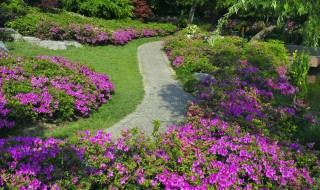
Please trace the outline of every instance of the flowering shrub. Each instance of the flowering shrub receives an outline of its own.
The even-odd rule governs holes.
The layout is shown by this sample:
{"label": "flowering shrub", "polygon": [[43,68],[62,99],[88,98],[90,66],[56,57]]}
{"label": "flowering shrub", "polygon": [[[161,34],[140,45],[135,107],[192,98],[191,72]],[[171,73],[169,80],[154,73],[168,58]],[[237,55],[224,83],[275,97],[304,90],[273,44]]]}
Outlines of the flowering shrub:
{"label": "flowering shrub", "polygon": [[238,65],[234,71],[226,70],[227,71],[220,70],[216,72],[215,79],[207,79],[201,82],[197,89],[197,100],[190,106],[188,115],[190,119],[201,117],[208,118],[220,118],[230,122],[237,123],[246,130],[254,134],[263,134],[263,135],[284,140],[290,139],[294,139],[300,130],[312,126],[314,122],[310,119],[306,119],[307,114],[306,105],[299,101],[293,102],[293,96],[298,90],[290,84],[284,68],[270,68],[270,70],[262,70],[253,66],[245,60],[240,60]]}
{"label": "flowering shrub", "polygon": [[19,58],[0,51],[0,60],[1,64],[0,69],[1,76],[0,81],[0,98],[1,102],[0,119],[0,128],[13,126],[15,122],[19,122],[34,121],[41,118],[50,120],[55,119],[65,120],[75,116],[86,116],[112,97],[114,87],[107,75],[97,73],[91,70],[86,66],[80,65],[77,63],[72,63],[68,60],[62,57],[55,57],[39,56],[33,59]]}
{"label": "flowering shrub", "polygon": [[42,39],[66,40],[71,39],[78,41],[82,43],[95,45],[104,44],[124,45],[130,41],[134,38],[152,37],[157,36],[163,36],[167,34],[161,29],[150,29],[136,30],[133,28],[124,29],[120,29],[110,34],[108,34],[104,31],[94,27],[90,25],[80,25],[72,24],[67,27],[63,26],[56,25],[54,22],[49,20],[50,21],[41,21],[36,27],[37,29],[34,34],[34,35]]}
{"label": "flowering shrub", "polygon": [[220,118],[227,121],[239,124],[244,130],[249,131],[254,134],[262,134],[274,138],[285,140],[289,139],[295,141],[299,132],[303,129],[313,127],[318,121],[316,116],[309,117],[309,115],[306,104],[299,100],[293,100],[299,90],[290,83],[286,67],[288,64],[288,57],[285,49],[282,44],[276,41],[248,43],[245,39],[237,37],[229,37],[219,38],[212,47],[203,41],[196,38],[191,39],[181,35],[165,39],[165,49],[179,77],[184,79],[187,78],[185,73],[204,72],[212,74],[215,79],[208,79],[201,82],[199,86],[195,89],[197,92],[197,99],[191,106],[188,114],[189,119],[208,118]]}
{"label": "flowering shrub", "polygon": [[300,155],[291,148],[283,148],[275,142],[271,141],[264,137],[241,132],[240,128],[218,119],[207,120],[202,119],[197,122],[180,127],[171,127],[167,133],[156,136],[154,140],[150,140],[140,133],[125,131],[123,137],[116,141],[112,140],[111,136],[100,131],[91,137],[90,132],[78,132],[78,140],[66,141],[51,138],[44,140],[36,138],[17,138],[0,139],[0,187],[26,189],[102,189],[208,189],[212,188],[223,189],[257,189],[288,188],[292,189],[311,188],[314,183],[312,177],[316,174],[309,172],[320,167],[316,157],[310,157],[309,163],[299,167],[293,159],[295,154]]}

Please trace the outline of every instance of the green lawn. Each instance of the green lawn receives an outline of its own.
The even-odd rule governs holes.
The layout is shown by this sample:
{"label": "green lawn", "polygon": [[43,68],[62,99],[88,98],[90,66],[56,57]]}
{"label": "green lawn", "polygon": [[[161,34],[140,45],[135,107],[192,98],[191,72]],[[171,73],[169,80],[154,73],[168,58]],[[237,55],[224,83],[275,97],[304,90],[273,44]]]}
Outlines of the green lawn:
{"label": "green lawn", "polygon": [[34,127],[23,129],[18,126],[11,129],[2,131],[1,137],[9,135],[15,136],[19,135],[24,136],[28,136],[47,137],[51,136],[57,138],[67,138],[72,137],[74,133],[80,130],[89,130],[93,132],[101,129],[105,129],[113,125],[130,113],[135,110],[136,106],[142,101],[144,94],[142,78],[139,72],[137,56],[137,47],[145,43],[153,41],[162,40],[162,38],[145,38],[132,41],[124,46],[103,46],[93,47],[87,46],[83,48],[71,48],[66,51],[54,51],[37,47],[21,42],[17,42],[7,43],[10,53],[17,55],[35,56],[38,55],[61,56],[65,57],[70,60],[85,64],[92,68],[98,72],[107,74],[115,86],[115,94],[112,99],[100,107],[98,112],[91,114],[88,118],[59,125],[59,126],[42,123],[38,127]]}
{"label": "green lawn", "polygon": [[309,84],[308,87],[308,100],[311,106],[311,109],[316,112],[320,112],[320,97],[319,99],[320,91],[320,84],[316,84],[316,83],[314,84]]}
{"label": "green lawn", "polygon": [[[319,99],[320,91],[320,85],[319,83],[315,83],[313,84],[308,84],[308,96],[307,100],[310,106],[310,110],[314,112],[315,113],[319,113],[320,111],[320,97]],[[317,126],[312,126],[302,131],[301,135],[302,139],[304,139],[305,142],[315,142],[315,148],[319,150],[320,150],[320,124],[315,125]]]}

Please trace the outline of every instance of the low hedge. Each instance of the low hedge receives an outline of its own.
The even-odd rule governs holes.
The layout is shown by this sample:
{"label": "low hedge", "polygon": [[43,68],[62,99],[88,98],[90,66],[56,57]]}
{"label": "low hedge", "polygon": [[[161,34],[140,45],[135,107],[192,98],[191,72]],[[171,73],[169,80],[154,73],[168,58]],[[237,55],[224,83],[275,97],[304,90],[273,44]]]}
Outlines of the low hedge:
{"label": "low hedge", "polygon": [[54,57],[40,56],[33,58],[16,57],[4,52],[0,52],[0,70],[1,74],[0,83],[0,98],[1,102],[0,113],[0,128],[7,127],[12,127],[16,122],[21,123],[25,123],[42,120],[52,121],[55,120],[61,121],[68,120],[77,116],[85,117],[97,109],[100,105],[105,103],[112,97],[114,86],[109,80],[108,76],[104,74],[100,74],[90,70],[87,66],[76,63],[72,63],[68,60],[62,57]]}

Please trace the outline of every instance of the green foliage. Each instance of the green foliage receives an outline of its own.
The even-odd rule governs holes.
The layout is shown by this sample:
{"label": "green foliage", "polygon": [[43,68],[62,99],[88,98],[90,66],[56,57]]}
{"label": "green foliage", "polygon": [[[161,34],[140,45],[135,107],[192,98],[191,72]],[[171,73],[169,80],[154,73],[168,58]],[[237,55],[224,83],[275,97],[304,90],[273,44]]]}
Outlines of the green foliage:
{"label": "green foliage", "polygon": [[14,40],[10,34],[6,32],[4,31],[6,30],[1,30],[0,28],[0,41],[6,41],[4,42],[9,41],[13,41]]}
{"label": "green foliage", "polygon": [[306,79],[310,66],[310,52],[304,51],[298,51],[300,52],[294,54],[294,60],[291,66],[291,76],[292,76],[291,80],[293,85],[299,88],[299,91],[297,95],[300,99],[306,99],[307,97],[308,92],[307,85],[307,77]]}
{"label": "green foliage", "polygon": [[108,19],[117,18],[127,18],[132,16],[131,10],[132,12],[133,8],[134,7],[130,5],[129,0],[75,0],[61,0],[63,8],[69,11],[75,12],[86,15],[86,16],[104,18]]}
{"label": "green foliage", "polygon": [[288,63],[288,56],[286,48],[285,48],[283,43],[280,41],[272,40],[267,41],[269,42],[252,42],[248,59],[251,63],[255,65],[259,65],[259,68],[262,68],[267,69],[267,68],[271,66],[269,65],[286,67]]}
{"label": "green foliage", "polygon": [[28,8],[23,0],[5,0],[0,2],[0,26],[4,26],[6,22],[7,22],[13,19],[18,16],[27,14]]}
{"label": "green foliage", "polygon": [[155,137],[156,137],[160,127],[162,123],[160,120],[154,120],[153,123],[153,131],[152,136]]}
{"label": "green foliage", "polygon": [[26,4],[23,0],[5,0],[5,1],[1,3],[1,7],[13,13],[25,14],[27,11],[28,10]]}
{"label": "green foliage", "polygon": [[232,36],[225,36],[225,37],[217,39],[213,46],[214,53],[215,55],[214,60],[211,60],[213,64],[218,66],[219,67],[227,67],[232,66],[232,63],[239,59],[245,60],[247,58],[246,54],[246,50],[250,48],[250,47],[246,39],[238,37]]}

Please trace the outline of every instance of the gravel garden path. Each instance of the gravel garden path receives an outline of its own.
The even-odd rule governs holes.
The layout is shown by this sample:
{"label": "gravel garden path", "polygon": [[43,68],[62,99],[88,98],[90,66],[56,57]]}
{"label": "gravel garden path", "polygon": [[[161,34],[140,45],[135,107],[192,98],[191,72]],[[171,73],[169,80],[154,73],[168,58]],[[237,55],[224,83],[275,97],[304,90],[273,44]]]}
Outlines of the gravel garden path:
{"label": "gravel garden path", "polygon": [[146,135],[151,135],[153,131],[153,124],[154,120],[160,120],[162,123],[159,132],[165,132],[169,126],[182,124],[186,108],[187,102],[192,100],[192,95],[185,92],[177,80],[173,78],[174,71],[170,68],[168,59],[162,50],[162,40],[141,45],[138,49],[138,59],[140,72],[143,78],[143,82],[145,94],[144,98],[141,104],[137,106],[135,111],[113,126],[107,129],[106,132],[111,133],[114,138],[118,138],[121,134],[121,130],[123,130],[137,127],[145,131]]}

